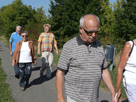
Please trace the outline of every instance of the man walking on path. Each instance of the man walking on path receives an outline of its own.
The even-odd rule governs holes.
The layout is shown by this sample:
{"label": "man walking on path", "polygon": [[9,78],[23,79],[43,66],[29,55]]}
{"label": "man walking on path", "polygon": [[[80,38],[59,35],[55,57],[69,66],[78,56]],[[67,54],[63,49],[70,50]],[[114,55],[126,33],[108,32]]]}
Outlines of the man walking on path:
{"label": "man walking on path", "polygon": [[54,34],[50,32],[51,28],[51,25],[47,24],[44,24],[43,27],[45,32],[41,33],[38,40],[38,55],[40,55],[41,51],[40,52],[41,45],[42,43],[42,60],[41,58],[42,62],[42,68],[40,70],[40,76],[43,76],[43,73],[46,68],[47,68],[46,76],[49,80],[51,77],[52,69],[51,65],[52,67],[53,61],[53,50],[55,46],[57,56],[58,54],[57,42],[56,42]]}
{"label": "man walking on path", "polygon": [[65,75],[65,88],[66,92],[67,102],[98,102],[98,96],[101,77],[101,75],[103,79],[110,91],[112,96],[112,102],[114,102],[115,92],[110,75],[107,69],[106,69],[108,65],[105,56],[102,45],[96,38],[99,31],[100,31],[99,24],[99,18],[95,15],[91,14],[87,14],[80,19],[80,23],[79,32],[78,36],[75,37],[64,44],[58,64],[57,69],[56,79],[57,97],[57,102],[65,102],[63,94],[63,75]]}
{"label": "man walking on path", "polygon": [[[21,26],[16,26],[16,32],[12,33],[9,41],[10,41],[10,47],[9,45],[10,51],[10,55],[13,56],[16,45],[17,42],[22,40],[20,33],[21,35]],[[14,67],[15,77],[18,78],[19,78],[19,72],[18,65],[15,65]]]}

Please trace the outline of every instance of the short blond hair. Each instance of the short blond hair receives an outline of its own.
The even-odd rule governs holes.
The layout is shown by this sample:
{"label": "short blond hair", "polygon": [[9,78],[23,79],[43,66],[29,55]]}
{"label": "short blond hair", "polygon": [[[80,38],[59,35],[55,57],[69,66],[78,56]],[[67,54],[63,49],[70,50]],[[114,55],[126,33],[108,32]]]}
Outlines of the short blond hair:
{"label": "short blond hair", "polygon": [[44,29],[46,26],[50,28],[48,29],[51,30],[51,25],[49,24],[44,24],[43,27]]}

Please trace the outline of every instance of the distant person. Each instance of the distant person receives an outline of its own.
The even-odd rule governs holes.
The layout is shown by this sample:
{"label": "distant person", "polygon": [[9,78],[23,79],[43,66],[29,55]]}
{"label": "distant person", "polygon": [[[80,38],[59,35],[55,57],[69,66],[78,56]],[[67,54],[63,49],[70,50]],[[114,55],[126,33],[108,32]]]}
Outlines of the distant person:
{"label": "distant person", "polygon": [[110,75],[110,74],[107,68],[108,66],[103,49],[103,47],[101,43],[96,39],[99,31],[100,31],[99,24],[100,24],[99,19],[96,15],[90,14],[88,14],[80,18],[79,34],[75,37],[65,43],[62,50],[60,58],[58,63],[56,77],[57,100],[57,102],[65,102],[63,94],[63,75],[64,75],[66,98],[67,98],[67,102],[98,102],[98,98],[101,76],[109,89],[111,93],[112,98],[112,102],[116,101],[115,100],[115,92]]}
{"label": "distant person", "polygon": [[[21,26],[16,26],[16,32],[12,33],[9,41],[10,41],[10,47],[9,45],[10,51],[10,55],[13,56],[16,45],[17,42],[22,40],[20,33],[21,31]],[[14,68],[15,77],[18,78],[19,78],[19,76],[18,71],[19,73],[18,65],[15,65]]]}
{"label": "distant person", "polygon": [[[121,55],[120,60],[117,71],[117,79],[116,86],[118,87],[122,80],[121,81],[122,77],[122,73],[124,77],[123,79],[123,83],[127,97],[129,102],[136,102],[136,39],[132,40],[134,41],[130,41],[126,42],[125,46],[124,47]],[[121,94],[121,90],[119,90],[118,94],[118,98],[119,98]],[[122,96],[119,100],[119,102],[122,102]]]}
{"label": "distant person", "polygon": [[[52,71],[53,57],[53,50],[55,46],[57,56],[59,52],[58,51],[57,42],[56,42],[54,34],[50,32],[51,28],[51,25],[47,24],[45,24],[43,25],[44,31],[44,32],[40,34],[38,41],[38,55],[39,55],[41,54],[41,50],[42,50],[42,59],[41,57],[42,63],[42,68],[40,70],[40,76],[43,76],[43,71],[44,73],[45,69],[47,69],[46,76],[48,80],[49,78],[50,80]],[[42,45],[42,49],[41,47]]]}
{"label": "distant person", "polygon": [[32,65],[30,64],[34,63],[36,66],[36,60],[35,51],[33,43],[33,41],[28,41],[28,35],[27,31],[25,31],[21,33],[22,40],[18,42],[17,43],[14,53],[13,57],[12,66],[19,64],[19,78],[20,82],[19,80],[20,86],[22,91],[24,91],[27,86],[29,82],[29,79],[31,75],[32,69]]}

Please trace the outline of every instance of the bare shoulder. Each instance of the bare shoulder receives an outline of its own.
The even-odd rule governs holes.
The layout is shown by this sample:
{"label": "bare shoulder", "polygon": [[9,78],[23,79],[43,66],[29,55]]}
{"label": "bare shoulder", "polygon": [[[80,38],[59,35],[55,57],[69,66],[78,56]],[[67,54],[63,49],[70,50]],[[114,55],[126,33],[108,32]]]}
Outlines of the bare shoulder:
{"label": "bare shoulder", "polygon": [[131,48],[131,44],[128,42],[127,41],[123,49],[123,50],[122,54],[123,53],[128,55],[130,52]]}
{"label": "bare shoulder", "polygon": [[124,47],[127,48],[131,48],[131,44],[128,42],[127,41]]}
{"label": "bare shoulder", "polygon": [[135,45],[136,47],[136,39],[133,40]]}

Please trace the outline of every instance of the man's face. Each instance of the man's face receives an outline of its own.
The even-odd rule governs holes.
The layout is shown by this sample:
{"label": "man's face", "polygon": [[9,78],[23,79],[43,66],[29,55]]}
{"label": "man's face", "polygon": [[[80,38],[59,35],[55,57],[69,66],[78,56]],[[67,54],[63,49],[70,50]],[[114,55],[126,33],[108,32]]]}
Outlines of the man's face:
{"label": "man's face", "polygon": [[17,35],[18,34],[22,33],[21,32],[21,28],[16,28]]}
{"label": "man's face", "polygon": [[88,21],[84,27],[80,26],[79,28],[80,34],[81,32],[81,37],[83,41],[89,44],[90,43],[95,41],[97,37],[97,35],[99,31],[99,21],[97,25],[97,23],[93,24],[95,23],[90,23],[90,25]]}
{"label": "man's face", "polygon": [[44,30],[47,34],[49,31],[49,27],[47,26],[46,27],[45,25]]}

